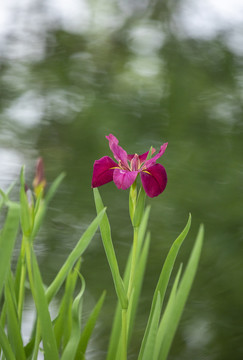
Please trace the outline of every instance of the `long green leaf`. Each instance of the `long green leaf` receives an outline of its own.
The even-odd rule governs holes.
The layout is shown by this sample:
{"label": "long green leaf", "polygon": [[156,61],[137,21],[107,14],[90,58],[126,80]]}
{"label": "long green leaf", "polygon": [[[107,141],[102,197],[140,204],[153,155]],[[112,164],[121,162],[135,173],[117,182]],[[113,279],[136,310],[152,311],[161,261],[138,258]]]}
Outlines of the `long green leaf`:
{"label": "long green leaf", "polygon": [[2,291],[10,266],[12,253],[14,247],[15,241],[17,235],[19,222],[19,206],[12,202],[9,206],[8,212],[2,232],[0,236],[0,250],[1,248],[0,257],[0,298]]}
{"label": "long green leaf", "polygon": [[[74,264],[80,257],[83,253],[89,244],[93,237],[98,227],[100,220],[101,220],[106,209],[103,209],[99,214],[93,221],[86,230],[82,236],[73,250],[70,254],[53,281],[49,286],[45,292],[48,304],[51,301],[62,285],[66,278],[68,274],[71,270]],[[33,347],[33,340],[31,339],[29,343],[26,347],[26,351],[31,354]],[[38,342],[41,340],[39,339],[36,341]]]}
{"label": "long green leaf", "polygon": [[[36,213],[35,220],[33,228],[31,235],[31,239],[33,240],[38,232],[44,217],[49,203],[53,197],[57,189],[64,178],[65,177],[65,173],[61,173],[52,183],[48,192],[44,198],[38,205],[38,210]],[[37,200],[40,200],[40,196],[39,199]]]}
{"label": "long green leaf", "polygon": [[106,292],[104,291],[101,296],[90,315],[82,332],[81,336],[77,350],[75,358],[75,360],[84,360],[85,358],[85,352],[90,338],[92,334],[94,328],[101,309],[105,298]]}
{"label": "long green leaf", "polygon": [[106,209],[104,208],[97,216],[89,226],[84,233],[73,250],[68,257],[66,261],[63,265],[55,278],[46,291],[46,295],[48,303],[50,302],[57,292],[65,280],[67,275],[72,268],[74,264],[77,260],[83,253],[89,244],[93,237],[99,225],[99,224],[103,217]]}
{"label": "long green leaf", "polygon": [[85,283],[83,277],[82,280],[82,286],[80,292],[75,299],[73,303],[72,310],[72,329],[69,341],[66,346],[63,354],[61,358],[61,360],[74,360],[79,343],[81,334],[81,319],[82,303],[82,299],[85,288]]}
{"label": "long green leaf", "polygon": [[8,202],[8,197],[2,189],[0,189],[0,196],[1,194],[0,203],[0,209],[1,209],[3,205],[7,202]]}
{"label": "long green leaf", "polygon": [[[122,329],[121,328],[117,338],[115,342],[115,354],[112,360],[121,360],[125,358],[125,354],[123,353],[126,353],[126,357],[127,359],[128,341],[127,341],[126,345],[125,345],[122,331]],[[125,315],[126,318],[127,328],[128,329],[131,318],[131,311],[133,306],[134,290],[135,289],[132,289],[129,300],[128,309],[126,310],[120,308],[120,311],[121,317]],[[124,310],[127,313],[125,314],[124,315]],[[125,348],[124,346],[124,345],[126,346]]]}
{"label": "long green leaf", "polygon": [[11,281],[11,274],[10,272],[9,279],[5,285],[5,296],[7,315],[8,335],[10,340],[10,344],[11,344],[15,354],[16,360],[24,360],[26,359],[20,329],[20,325],[18,319],[16,304],[15,294],[13,286],[12,287],[10,283]]}
{"label": "long green leaf", "polygon": [[[122,278],[121,278],[117,260],[112,242],[110,226],[108,218],[106,213],[100,223],[100,227],[101,235],[108,262],[109,264],[115,287],[118,298],[123,309],[126,309],[128,305],[128,301],[125,290]],[[94,188],[94,196],[97,214],[99,214],[104,207],[101,197],[97,188]]]}
{"label": "long green leaf", "polygon": [[182,264],[181,264],[175,278],[166,307],[165,311],[159,325],[159,327],[157,330],[156,339],[154,347],[153,356],[153,360],[158,360],[159,352],[163,343],[164,339],[167,329],[168,322],[170,321],[170,317],[175,305],[176,292],[177,292],[179,280],[181,275],[182,268]]}
{"label": "long green leaf", "polygon": [[74,268],[68,275],[66,280],[65,289],[64,295],[63,295],[58,316],[55,322],[54,329],[57,345],[58,349],[62,348],[64,348],[67,343],[70,336],[71,331],[72,317],[71,310],[72,312],[73,295],[75,288],[81,261],[81,257],[76,264]]}
{"label": "long green leaf", "polygon": [[149,318],[142,343],[140,352],[143,353],[147,337],[150,330],[151,323],[155,306],[157,299],[158,291],[161,295],[161,305],[162,307],[165,294],[168,284],[174,265],[177,255],[181,246],[189,231],[191,224],[191,216],[189,213],[189,217],[185,227],[181,233],[174,242],[167,256],[162,269],[156,288],[153,297]]}
{"label": "long green leaf", "polygon": [[45,200],[48,204],[49,203],[55,194],[57,190],[58,186],[59,187],[65,176],[65,174],[64,172],[62,173],[54,180],[49,189],[45,197]]}
{"label": "long green leaf", "polygon": [[155,296],[157,296],[157,292],[159,291],[161,295],[161,300],[163,305],[163,301],[170,277],[176,258],[180,248],[188,233],[191,225],[191,214],[189,214],[189,217],[187,223],[185,227],[181,233],[174,242],[168,254],[163,267],[155,292]]}
{"label": "long green leaf", "polygon": [[0,188],[0,193],[2,197],[0,199],[0,210],[4,204],[8,205],[9,201],[9,197],[8,197],[16,182],[15,180],[8,188],[6,192],[5,192],[1,189]]}
{"label": "long green leaf", "polygon": [[159,291],[158,293],[157,299],[156,303],[151,324],[144,349],[144,351],[142,355],[142,360],[144,360],[153,359],[153,355],[155,342],[158,329],[159,319],[160,321],[161,305],[161,299]]}
{"label": "long green leaf", "polygon": [[[108,352],[106,359],[109,360],[114,360],[115,358],[118,347],[117,343],[117,339],[120,338],[121,328],[121,309],[118,303],[117,305],[112,326],[112,330],[109,343]],[[147,244],[147,251],[144,247],[144,255],[140,257],[141,252],[143,248],[144,240],[145,235],[150,211],[150,207],[146,207],[143,217],[138,230],[138,245],[137,252],[138,254],[137,259],[142,259],[141,264],[146,260],[144,258],[149,247],[149,241],[145,241],[145,244]],[[124,276],[124,281],[125,289],[129,288],[128,287],[130,272],[132,252],[132,248],[131,248],[126,265]],[[133,325],[134,318],[135,312],[132,313],[129,330],[129,339],[131,335],[131,329]],[[139,293],[138,290],[134,297],[136,299]],[[136,278],[135,281],[136,283]]]}
{"label": "long green leaf", "polygon": [[[132,290],[127,313],[127,340],[128,346],[131,339],[134,325],[135,318],[138,306],[144,275],[148,254],[149,247],[150,243],[150,233],[147,233],[143,248],[141,252],[141,255],[137,262],[136,271],[134,279],[134,284]],[[113,343],[112,350],[112,354],[109,350],[108,356],[109,354],[109,359],[116,359],[116,360],[120,359],[121,349],[122,344],[121,339],[122,341],[121,332],[121,328],[117,328],[117,338],[112,339]],[[119,342],[116,340],[119,339]]]}
{"label": "long green leaf", "polygon": [[24,166],[21,169],[20,180],[21,184],[20,191],[20,215],[21,225],[23,233],[26,237],[29,237],[31,233],[33,225],[33,217],[32,208],[29,202],[26,192],[25,187]]}
{"label": "long green leaf", "polygon": [[195,244],[191,253],[189,261],[186,268],[182,279],[179,285],[175,300],[175,304],[171,313],[170,320],[167,324],[166,332],[162,346],[160,351],[159,360],[165,360],[167,357],[180,319],[187,299],[195,276],[199,261],[203,240],[204,233],[204,229],[203,225],[201,225],[197,236]]}
{"label": "long green leaf", "polygon": [[7,337],[1,325],[0,328],[0,347],[1,347],[6,359],[9,360],[16,360],[15,356],[13,352]]}
{"label": "long green leaf", "polygon": [[35,255],[33,250],[31,246],[32,271],[33,269],[34,292],[33,296],[37,310],[43,344],[44,352],[46,360],[57,360],[59,359],[57,347],[49,311],[48,306],[47,300],[45,295],[44,288],[39,269]]}
{"label": "long green leaf", "polygon": [[136,314],[139,300],[143,282],[146,265],[147,261],[150,243],[151,237],[150,238],[150,233],[148,232],[145,239],[143,248],[142,249],[140,257],[137,262],[136,270],[134,280],[134,284],[133,291],[134,291],[132,307],[131,308],[131,312],[129,325],[128,332],[128,342],[130,341],[132,334]]}
{"label": "long green leaf", "polygon": [[[145,269],[148,253],[150,242],[150,234],[148,233],[144,242],[144,245],[141,251],[141,256],[137,262],[136,271],[134,279],[134,283],[129,301],[127,316],[127,340],[128,346],[131,339],[134,323],[136,313],[143,280],[143,277]],[[121,324],[122,320],[121,315],[121,309],[118,303],[117,306],[113,322],[112,333],[111,333],[109,345],[107,357],[106,359],[109,360],[119,359],[122,344],[121,341]],[[129,278],[129,273],[132,248],[127,262],[124,278],[124,282],[126,287],[128,286]],[[119,341],[116,340],[119,339]]]}

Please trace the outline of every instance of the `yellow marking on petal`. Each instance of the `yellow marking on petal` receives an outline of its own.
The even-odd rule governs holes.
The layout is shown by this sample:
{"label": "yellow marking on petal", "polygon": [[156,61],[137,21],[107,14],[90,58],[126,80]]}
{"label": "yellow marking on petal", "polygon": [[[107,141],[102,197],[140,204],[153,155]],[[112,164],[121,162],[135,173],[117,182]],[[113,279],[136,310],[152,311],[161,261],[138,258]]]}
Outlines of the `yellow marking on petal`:
{"label": "yellow marking on petal", "polygon": [[150,175],[152,174],[150,172],[146,170],[142,170],[142,172],[144,172]]}

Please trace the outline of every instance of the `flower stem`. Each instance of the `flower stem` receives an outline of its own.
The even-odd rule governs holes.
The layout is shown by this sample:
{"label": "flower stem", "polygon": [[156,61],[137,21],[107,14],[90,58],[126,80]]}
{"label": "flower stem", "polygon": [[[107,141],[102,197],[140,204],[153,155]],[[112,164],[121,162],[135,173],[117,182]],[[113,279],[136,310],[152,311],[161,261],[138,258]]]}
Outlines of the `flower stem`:
{"label": "flower stem", "polygon": [[130,298],[134,283],[134,279],[136,264],[137,253],[138,237],[138,227],[134,227],[133,229],[134,229],[133,241],[132,256],[131,262],[130,277],[129,282],[127,295],[128,299]]}
{"label": "flower stem", "polygon": [[122,354],[121,359],[123,360],[127,360],[127,309],[122,309]]}
{"label": "flower stem", "polygon": [[133,224],[133,220],[135,212],[136,207],[137,195],[137,186],[136,179],[132,185],[131,184],[129,195],[129,211],[132,224]]}
{"label": "flower stem", "polygon": [[[25,244],[26,257],[26,261],[28,272],[29,281],[32,294],[32,295],[35,302],[35,292],[33,275],[32,268],[32,259],[31,250],[32,244],[29,239],[26,239]],[[40,334],[40,328],[39,319],[37,319],[36,330],[35,341],[34,345],[34,349],[32,359],[35,360],[37,359],[38,355],[39,348],[39,344],[41,339]]]}
{"label": "flower stem", "polygon": [[32,270],[32,266],[31,251],[31,247],[32,245],[28,238],[27,240],[26,238],[25,243],[26,261],[28,273],[29,281],[32,294],[34,301],[35,299],[35,295],[34,282]]}
{"label": "flower stem", "polygon": [[37,320],[36,329],[35,340],[33,354],[32,356],[32,360],[37,360],[38,356],[39,349],[39,345],[41,340],[41,336],[40,327],[39,319]]}
{"label": "flower stem", "polygon": [[26,269],[25,250],[25,241],[24,236],[23,236],[20,255],[21,259],[21,268],[20,281],[18,299],[18,318],[20,323],[21,323],[23,307],[24,297],[25,284],[26,276]]}

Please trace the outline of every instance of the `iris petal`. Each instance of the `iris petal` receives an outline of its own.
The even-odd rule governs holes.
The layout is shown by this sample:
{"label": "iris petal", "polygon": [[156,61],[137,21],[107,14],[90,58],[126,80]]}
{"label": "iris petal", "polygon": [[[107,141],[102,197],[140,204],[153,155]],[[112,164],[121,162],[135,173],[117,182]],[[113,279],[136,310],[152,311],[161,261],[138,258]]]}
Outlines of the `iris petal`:
{"label": "iris petal", "polygon": [[158,158],[160,158],[164,153],[167,147],[168,143],[164,143],[161,147],[159,152],[152,158],[149,160],[145,161],[144,167],[145,165],[147,169],[149,167],[153,165],[154,165]]}
{"label": "iris petal", "polygon": [[122,189],[125,190],[131,186],[135,180],[137,176],[138,172],[136,171],[128,171],[119,169],[115,169],[113,175],[113,180],[118,189]]}
{"label": "iris petal", "polygon": [[[140,155],[138,155],[139,159],[141,163],[145,161],[149,153],[149,151],[146,152]],[[128,160],[131,161],[135,155],[136,154],[128,154],[127,157]],[[156,151],[155,148],[152,148],[152,154]]]}
{"label": "iris petal", "polygon": [[118,140],[114,135],[110,134],[109,135],[105,137],[108,139],[110,148],[113,153],[114,156],[117,161],[121,161],[124,166],[128,167],[127,159],[128,159],[127,153],[122,147],[118,145],[119,141]]}
{"label": "iris petal", "polygon": [[145,170],[140,173],[141,174],[141,178],[142,184],[147,195],[152,198],[157,196],[163,192],[166,186],[167,182],[167,175],[164,167],[160,164],[156,164],[151,166],[150,165],[149,169]]}
{"label": "iris petal", "polygon": [[116,162],[112,160],[109,156],[105,156],[100,159],[95,161],[94,164],[93,171],[92,184],[92,188],[101,186],[113,180],[113,176],[114,168],[117,168],[118,166]]}

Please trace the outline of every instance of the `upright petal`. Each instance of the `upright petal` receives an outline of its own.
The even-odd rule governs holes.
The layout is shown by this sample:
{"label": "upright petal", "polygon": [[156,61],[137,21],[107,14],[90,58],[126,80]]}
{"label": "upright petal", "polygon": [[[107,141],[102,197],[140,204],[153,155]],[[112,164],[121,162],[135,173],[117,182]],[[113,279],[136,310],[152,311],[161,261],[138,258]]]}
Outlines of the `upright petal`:
{"label": "upright petal", "polygon": [[164,153],[167,147],[168,143],[164,143],[161,147],[159,152],[153,157],[149,160],[145,161],[144,167],[148,168],[156,163],[157,159],[161,157]]}
{"label": "upright petal", "polygon": [[[150,150],[140,155],[138,155],[139,157],[139,159],[141,163],[145,161],[148,155]],[[127,158],[130,162],[133,158],[135,154],[128,154],[127,157]],[[152,147],[152,154],[156,151],[155,148]]]}
{"label": "upright petal", "polygon": [[128,171],[119,169],[115,169],[113,175],[113,180],[118,189],[122,189],[125,190],[131,186],[135,180],[137,176],[138,172],[136,171]]}
{"label": "upright petal", "polygon": [[137,171],[140,167],[140,163],[139,156],[136,154],[135,154],[130,163],[130,169],[133,171]]}
{"label": "upright petal", "polygon": [[122,165],[128,168],[127,158],[128,159],[127,153],[122,147],[118,145],[119,141],[118,140],[114,135],[110,134],[109,135],[105,137],[108,139],[110,148],[113,153],[114,156],[117,161],[121,161]]}
{"label": "upright petal", "polygon": [[113,180],[113,176],[114,168],[118,167],[117,163],[107,156],[105,156],[100,159],[95,161],[94,164],[93,171],[92,184],[92,188],[101,186]]}
{"label": "upright petal", "polygon": [[145,170],[140,173],[141,174],[141,178],[142,184],[147,195],[152,198],[157,196],[163,192],[166,186],[167,182],[167,175],[164,167],[160,164],[156,164],[154,165],[149,167],[149,169]]}

